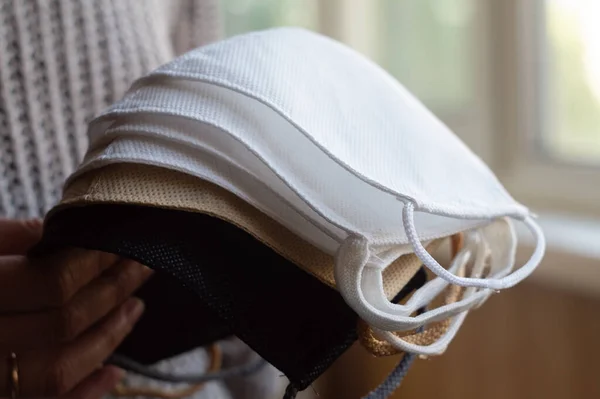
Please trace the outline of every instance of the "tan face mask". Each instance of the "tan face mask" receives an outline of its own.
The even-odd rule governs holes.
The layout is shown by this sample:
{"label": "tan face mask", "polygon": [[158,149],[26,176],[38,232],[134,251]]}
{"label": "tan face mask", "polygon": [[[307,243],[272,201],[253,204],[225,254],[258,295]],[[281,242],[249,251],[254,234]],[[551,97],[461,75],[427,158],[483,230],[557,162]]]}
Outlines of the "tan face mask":
{"label": "tan face mask", "polygon": [[[116,164],[88,172],[74,180],[65,188],[62,201],[54,211],[67,207],[86,204],[103,203],[140,205],[202,213],[221,219],[242,229],[284,257],[329,286],[335,289],[333,257],[300,238],[286,228],[255,208],[226,190],[211,183],[183,173],[157,167],[138,164]],[[421,267],[421,262],[415,254],[411,253],[400,257],[384,271],[383,286],[389,301],[402,289]],[[429,244],[428,251],[435,251],[443,240],[439,239]]]}
{"label": "tan face mask", "polygon": [[[65,187],[63,199],[55,211],[72,206],[96,204],[125,204],[147,206],[201,213],[216,217],[234,225],[248,233],[328,286],[335,288],[333,265],[333,257],[300,238],[283,226],[231,193],[211,183],[183,173],[157,167],[138,164],[118,164],[91,171],[80,176]],[[383,273],[383,289],[390,301],[409,281],[421,267],[421,262],[416,255],[409,253],[398,258]],[[358,327],[360,341],[366,349],[376,356],[385,356],[401,353],[387,342],[379,340],[367,324],[361,321]],[[408,342],[420,345],[430,345],[445,333],[449,325],[449,319],[441,322],[433,323],[420,333],[404,333],[399,335]],[[447,304],[460,300],[460,287],[451,286],[446,289],[443,300],[438,304]],[[440,239],[428,244],[428,251],[435,251],[444,240]]]}

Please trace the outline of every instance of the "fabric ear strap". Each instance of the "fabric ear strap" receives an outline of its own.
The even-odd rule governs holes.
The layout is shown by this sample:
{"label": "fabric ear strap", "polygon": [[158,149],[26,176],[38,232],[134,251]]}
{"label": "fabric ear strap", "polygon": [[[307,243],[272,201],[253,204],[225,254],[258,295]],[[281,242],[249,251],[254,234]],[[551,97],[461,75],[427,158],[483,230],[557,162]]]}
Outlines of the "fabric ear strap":
{"label": "fabric ear strap", "polygon": [[144,376],[145,377],[159,381],[174,383],[182,383],[199,384],[217,380],[246,376],[255,373],[267,364],[265,360],[260,358],[243,365],[221,370],[199,374],[178,375],[162,372],[141,364],[133,360],[121,355],[113,354],[109,358],[105,363],[116,366],[126,371]]}
{"label": "fabric ear strap", "polygon": [[[483,292],[478,292],[453,303],[444,305],[416,316],[410,315],[419,308],[427,305],[430,301],[444,290],[448,284],[446,280],[438,278],[429,281],[421,288],[403,305],[389,303],[382,292],[378,292],[387,302],[388,309],[381,309],[372,305],[365,296],[362,287],[364,275],[367,271],[374,273],[381,273],[380,269],[369,269],[365,266],[375,257],[371,255],[368,246],[368,242],[365,238],[351,236],[343,242],[336,257],[335,269],[336,284],[345,300],[368,324],[386,331],[405,331],[444,319],[469,309],[478,304],[490,294]],[[472,250],[464,247],[455,258],[450,267],[450,271],[457,271],[470,260]]]}
{"label": "fabric ear strap", "polygon": [[528,229],[532,232],[535,240],[535,250],[527,263],[517,270],[507,276],[500,278],[476,278],[460,277],[450,272],[443,267],[428,253],[419,240],[415,225],[414,216],[414,203],[405,201],[403,211],[403,220],[407,237],[413,248],[415,253],[421,260],[425,266],[435,274],[452,284],[468,287],[485,288],[495,290],[499,290],[509,288],[517,284],[530,275],[541,262],[545,249],[545,239],[540,227],[535,223],[533,219],[529,216],[522,220],[513,217],[513,219],[523,222]]}
{"label": "fabric ear strap", "polygon": [[[445,336],[453,324],[451,317],[438,322],[433,323],[421,331],[408,335],[404,332],[394,332],[393,334],[400,340],[408,345],[417,345],[420,347],[430,346]],[[363,347],[376,357],[391,356],[405,352],[388,341],[377,338],[374,329],[360,318],[357,329],[359,337],[359,341]],[[457,286],[448,286],[444,304],[456,302],[462,295],[464,288]],[[423,354],[423,349],[421,348],[418,353]]]}
{"label": "fabric ear strap", "polygon": [[402,359],[394,369],[378,387],[362,399],[387,399],[395,391],[399,388],[415,360],[417,355],[414,353],[405,353]]}
{"label": "fabric ear strap", "polygon": [[[359,341],[363,347],[376,357],[391,356],[403,353],[403,350],[392,345],[390,342],[377,338],[372,327],[368,325],[365,321],[359,318],[357,329]],[[445,319],[441,321],[433,323],[426,328],[422,327],[421,332],[416,332],[410,335],[403,332],[393,333],[405,342],[425,346],[430,345],[445,335],[451,325],[451,319]],[[452,285],[446,287],[443,304],[449,304],[459,300],[463,292],[463,287]],[[464,245],[464,233],[459,233],[451,236],[451,257],[454,258],[462,249]]]}
{"label": "fabric ear strap", "polygon": [[[379,386],[362,399],[385,399],[392,395],[392,393],[398,389],[416,358],[416,353],[405,353],[403,357],[394,369]],[[416,334],[422,333],[424,327],[419,327]],[[424,309],[419,309],[418,313],[424,312]]]}
{"label": "fabric ear strap", "polygon": [[[205,381],[197,384],[192,384],[184,388],[177,390],[167,390],[151,387],[145,387],[127,386],[120,383],[111,391],[111,395],[117,397],[139,397],[137,396],[150,397],[164,399],[180,399],[188,397],[203,389],[206,384]],[[221,369],[222,361],[222,353],[217,343],[211,345],[208,350],[210,357],[210,364],[207,371],[212,373],[217,372]]]}
{"label": "fabric ear strap", "polygon": [[[407,352],[415,352],[424,355],[438,355],[444,353],[448,346],[455,336],[466,317],[469,312],[463,311],[452,318],[450,321],[446,320],[447,326],[444,331],[437,331],[438,334],[433,333],[436,339],[433,343],[410,342],[390,331],[382,331],[375,329],[390,345],[397,349]],[[477,289],[473,287],[465,288],[453,285],[448,288],[448,294],[445,301],[456,300],[462,294],[463,298],[474,297]],[[481,275],[485,266],[486,251],[479,250],[479,257],[475,262],[471,271],[471,275]],[[486,296],[490,294],[490,290],[483,290],[478,293]],[[459,269],[459,274],[464,274],[465,268],[464,266]],[[479,242],[485,246],[485,242],[481,241]]]}

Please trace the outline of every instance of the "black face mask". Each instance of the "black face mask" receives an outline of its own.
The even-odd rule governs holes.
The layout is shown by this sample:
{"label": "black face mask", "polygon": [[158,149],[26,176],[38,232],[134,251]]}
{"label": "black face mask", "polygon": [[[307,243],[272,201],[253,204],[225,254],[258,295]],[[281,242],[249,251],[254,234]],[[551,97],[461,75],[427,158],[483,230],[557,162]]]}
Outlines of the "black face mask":
{"label": "black face mask", "polygon": [[[356,339],[357,316],[346,304],[338,292],[324,284],[242,230],[222,220],[198,213],[130,205],[89,205],[61,209],[51,214],[46,222],[42,242],[31,252],[34,256],[70,246],[111,252],[137,261],[158,271],[137,294],[146,302],[146,312],[130,335],[117,352],[143,363],[150,364],[235,334],[288,377],[292,385],[299,390],[305,389],[333,363]],[[400,300],[426,281],[425,273],[421,270],[393,300]]]}

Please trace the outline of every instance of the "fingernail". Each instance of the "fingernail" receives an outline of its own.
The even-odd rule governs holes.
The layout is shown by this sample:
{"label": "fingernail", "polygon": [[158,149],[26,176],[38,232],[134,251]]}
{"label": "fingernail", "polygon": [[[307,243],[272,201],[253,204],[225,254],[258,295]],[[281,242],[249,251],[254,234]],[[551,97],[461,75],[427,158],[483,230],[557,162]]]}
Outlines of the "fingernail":
{"label": "fingernail", "polygon": [[128,319],[134,322],[141,316],[145,308],[144,302],[137,298],[131,298],[125,305],[125,311],[127,315]]}
{"label": "fingernail", "polygon": [[154,271],[154,270],[147,266],[143,265],[141,266],[147,271],[153,273]]}
{"label": "fingernail", "polygon": [[150,277],[154,273],[153,269],[150,268],[146,266],[142,265],[142,270],[144,271],[144,275],[147,277]]}

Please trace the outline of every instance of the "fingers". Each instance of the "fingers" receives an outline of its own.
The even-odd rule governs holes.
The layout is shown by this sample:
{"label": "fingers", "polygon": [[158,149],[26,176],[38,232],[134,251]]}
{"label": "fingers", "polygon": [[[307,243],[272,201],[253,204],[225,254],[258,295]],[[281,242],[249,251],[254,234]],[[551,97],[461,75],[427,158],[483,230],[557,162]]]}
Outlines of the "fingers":
{"label": "fingers", "polygon": [[[55,397],[91,399],[100,398],[118,382],[120,375],[117,368],[108,367],[98,368],[130,332],[143,311],[143,304],[137,299],[126,300],[151,274],[151,270],[132,261],[124,260],[117,264],[118,256],[97,251],[71,249],[42,258],[30,259],[24,255],[41,237],[43,224],[39,221],[12,221],[0,219],[0,353],[18,352],[19,358],[21,397]],[[0,396],[8,391],[7,379],[0,378]],[[0,375],[8,375],[8,362],[0,360]]]}
{"label": "fingers", "polygon": [[0,219],[0,255],[20,255],[24,254],[41,239],[43,227],[42,221],[38,219],[29,220]]}
{"label": "fingers", "polygon": [[79,249],[70,249],[42,258],[31,260],[23,256],[0,256],[0,312],[13,312],[36,311],[43,309],[60,307],[70,301],[77,291],[101,274],[105,270],[117,262],[118,256],[102,252]]}
{"label": "fingers", "polygon": [[67,394],[62,397],[62,399],[100,399],[116,386],[117,383],[123,378],[124,374],[122,370],[112,366],[105,366],[80,383],[77,387]]}
{"label": "fingers", "polygon": [[[143,302],[133,297],[110,314],[103,322],[87,331],[74,341],[54,350],[47,351],[29,352],[19,356],[20,384],[20,395],[25,398],[32,397],[58,397],[66,395],[74,389],[79,389],[82,381],[96,370],[124,339],[132,329],[144,310]],[[0,378],[0,393],[7,392],[6,379]],[[6,365],[0,363],[0,375],[7,375]]]}
{"label": "fingers", "polygon": [[152,270],[134,261],[128,260],[123,260],[116,265],[79,292],[67,306],[59,319],[64,323],[56,329],[59,333],[58,338],[67,341],[72,340],[129,298],[152,274]]}
{"label": "fingers", "polygon": [[78,292],[69,303],[62,307],[42,312],[0,315],[0,353],[5,353],[10,351],[19,352],[55,346],[66,341],[71,341],[103,317],[133,294],[147,279],[153,272],[148,268],[130,260],[123,260]]}

